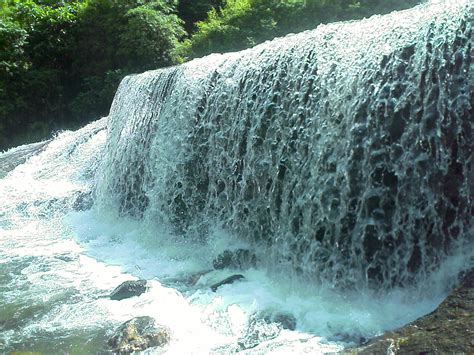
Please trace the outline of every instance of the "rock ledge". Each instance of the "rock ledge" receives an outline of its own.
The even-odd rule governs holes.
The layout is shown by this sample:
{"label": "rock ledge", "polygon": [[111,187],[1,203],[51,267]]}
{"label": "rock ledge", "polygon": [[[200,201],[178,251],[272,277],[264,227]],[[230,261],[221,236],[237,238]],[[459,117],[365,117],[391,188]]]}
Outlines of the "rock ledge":
{"label": "rock ledge", "polygon": [[465,274],[461,283],[440,305],[435,311],[414,321],[403,327],[372,339],[367,343],[359,347],[343,350],[342,354],[474,354],[474,269]]}

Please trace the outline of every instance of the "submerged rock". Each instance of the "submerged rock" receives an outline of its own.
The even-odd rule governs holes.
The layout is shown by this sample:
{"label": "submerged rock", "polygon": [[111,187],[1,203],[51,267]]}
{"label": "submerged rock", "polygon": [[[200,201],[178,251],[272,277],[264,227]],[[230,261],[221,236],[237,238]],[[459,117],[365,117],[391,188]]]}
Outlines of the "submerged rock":
{"label": "submerged rock", "polygon": [[22,164],[26,162],[29,158],[33,156],[41,153],[47,146],[52,140],[48,140],[42,142],[34,143],[17,147],[2,153],[0,150],[0,178],[4,177],[9,172],[16,168],[17,166]]}
{"label": "submerged rock", "polygon": [[263,320],[264,320],[268,323],[275,323],[280,325],[282,329],[295,330],[296,328],[296,319],[292,314],[284,312],[274,312],[266,311],[261,315]]}
{"label": "submerged rock", "polygon": [[108,346],[113,353],[125,354],[129,354],[136,351],[141,351],[152,347],[163,346],[169,343],[171,338],[170,333],[170,329],[164,326],[156,324],[155,318],[145,316],[134,318],[124,323],[116,330],[114,335],[108,340]]}
{"label": "submerged rock", "polygon": [[214,284],[211,287],[211,289],[214,293],[220,287],[227,284],[231,284],[238,280],[244,279],[244,276],[240,274],[235,274],[219,282]]}
{"label": "submerged rock", "polygon": [[233,268],[242,270],[247,269],[256,265],[256,255],[247,249],[238,249],[234,250],[226,250],[217,256],[213,261],[213,265],[215,269]]}
{"label": "submerged rock", "polygon": [[208,273],[213,270],[206,270],[202,271],[197,272],[184,274],[180,276],[166,279],[163,281],[167,284],[178,285],[182,285],[188,287],[195,286],[204,275],[208,274]]}
{"label": "submerged rock", "polygon": [[377,337],[360,347],[344,350],[344,354],[408,354],[474,354],[474,268],[465,274],[460,286],[453,291],[441,304],[435,311],[399,329],[388,332],[381,336]]}
{"label": "submerged rock", "polygon": [[328,338],[328,340],[337,342],[341,342],[347,344],[351,344],[354,346],[358,346],[363,344],[367,342],[367,338],[365,336],[360,333],[356,331],[357,332],[341,332],[335,333],[332,337]]}
{"label": "submerged rock", "polygon": [[242,336],[238,339],[237,343],[240,350],[244,350],[256,347],[261,343],[276,338],[280,334],[282,327],[280,324],[272,322],[268,322],[264,319],[258,314],[253,314],[250,318],[246,329]]}
{"label": "submerged rock", "polygon": [[92,192],[88,191],[90,192],[80,192],[77,194],[72,207],[75,211],[83,211],[87,210],[91,208],[94,202],[93,199]]}
{"label": "submerged rock", "polygon": [[131,281],[126,281],[113,290],[110,296],[110,300],[119,300],[126,299],[131,297],[138,296],[147,291],[147,280],[133,280]]}

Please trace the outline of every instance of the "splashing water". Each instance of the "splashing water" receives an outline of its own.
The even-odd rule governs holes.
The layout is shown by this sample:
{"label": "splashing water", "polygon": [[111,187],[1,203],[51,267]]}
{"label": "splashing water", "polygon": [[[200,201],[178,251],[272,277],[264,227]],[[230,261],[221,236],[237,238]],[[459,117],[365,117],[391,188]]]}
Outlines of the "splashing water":
{"label": "splashing water", "polygon": [[[327,352],[340,350],[342,346],[402,325],[432,310],[453,286],[460,271],[473,266],[473,120],[472,5],[467,1],[436,1],[409,10],[359,21],[326,25],[311,31],[274,40],[242,52],[205,57],[176,67],[129,76],[120,85],[109,116],[74,132],[63,132],[49,143],[15,148],[0,156],[0,241],[0,350],[86,353],[103,350],[111,329],[134,316],[150,315],[171,328],[174,336],[165,351],[172,353],[247,353]],[[251,350],[239,346],[254,312],[282,312],[296,317],[296,331],[280,330]],[[257,264],[247,270],[212,270],[212,259],[224,250],[246,248],[255,252]],[[152,280],[149,292],[129,300],[113,301],[106,297],[115,286],[132,277]],[[244,274],[246,280],[211,291],[209,286],[236,272]],[[195,283],[186,282],[193,275]]]}

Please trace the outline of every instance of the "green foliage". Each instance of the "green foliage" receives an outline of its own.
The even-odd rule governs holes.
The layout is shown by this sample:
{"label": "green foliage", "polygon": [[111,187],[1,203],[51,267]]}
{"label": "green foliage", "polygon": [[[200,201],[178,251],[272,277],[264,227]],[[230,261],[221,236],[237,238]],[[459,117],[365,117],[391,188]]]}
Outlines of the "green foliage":
{"label": "green foliage", "polygon": [[326,23],[334,21],[360,18],[377,13],[385,13],[393,10],[405,8],[415,5],[419,0],[291,0],[227,0],[224,7],[219,11],[212,9],[209,13],[207,19],[197,24],[197,30],[190,39],[185,40],[181,49],[184,56],[192,58],[205,55],[214,52],[222,52],[239,50],[278,36],[314,28],[321,23]]}
{"label": "green foliage", "polygon": [[60,115],[65,106],[64,97],[64,85],[67,66],[67,33],[74,23],[75,17],[82,4],[78,2],[69,2],[65,7],[52,6],[48,6],[45,1],[37,3],[32,1],[9,1],[8,6],[2,9],[2,19],[0,26],[0,149],[13,144],[21,143],[20,136],[27,138],[32,135],[27,133],[33,126],[37,130],[44,131],[44,127],[51,125],[53,119]]}
{"label": "green foliage", "polygon": [[180,0],[178,4],[178,14],[180,18],[184,21],[184,26],[187,32],[191,33],[195,31],[195,24],[206,19],[208,12],[214,9],[218,10],[222,6],[224,5],[225,0]]}
{"label": "green foliage", "polygon": [[79,94],[72,100],[71,107],[72,116],[75,117],[77,122],[86,122],[100,113],[107,113],[116,90],[122,78],[127,74],[122,70],[118,69],[116,70],[109,70],[104,74],[85,78]]}
{"label": "green foliage", "polygon": [[0,75],[8,75],[14,71],[22,68],[26,68],[27,64],[23,56],[24,51],[23,48],[26,42],[27,32],[16,23],[11,21],[6,20],[0,22],[0,48],[2,49],[0,52]]}
{"label": "green foliage", "polygon": [[138,71],[157,68],[170,65],[179,61],[175,49],[179,45],[179,40],[184,37],[186,33],[182,27],[182,22],[176,15],[172,13],[173,9],[165,3],[155,2],[150,4],[145,5],[129,10],[125,16],[127,23],[126,27],[120,37],[120,49],[118,53],[121,57],[125,67],[132,71]]}
{"label": "green foliage", "polygon": [[0,150],[12,145],[23,143],[32,137],[44,137],[45,132],[63,128],[70,128],[107,114],[116,89],[121,79],[127,74],[174,64],[179,60],[175,50],[179,41],[185,34],[181,21],[175,14],[176,3],[172,0],[8,0],[0,10]]}

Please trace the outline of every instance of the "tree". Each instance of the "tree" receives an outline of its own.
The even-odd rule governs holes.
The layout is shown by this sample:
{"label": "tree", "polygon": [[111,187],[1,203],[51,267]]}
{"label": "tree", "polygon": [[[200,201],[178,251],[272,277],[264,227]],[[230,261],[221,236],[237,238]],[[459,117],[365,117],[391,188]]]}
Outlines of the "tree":
{"label": "tree", "polygon": [[22,0],[10,0],[0,10],[0,90],[0,150],[12,145],[20,144],[32,139],[44,138],[53,130],[76,127],[107,113],[119,82],[127,74],[175,64],[179,59],[175,50],[179,41],[185,34],[181,21],[176,14],[176,3],[171,0]]}
{"label": "tree", "polygon": [[218,11],[220,7],[224,5],[225,0],[180,0],[177,8],[179,17],[184,21],[184,25],[185,29],[188,33],[193,33],[196,29],[195,24],[206,19],[208,12],[214,9]]}
{"label": "tree", "polygon": [[107,114],[116,90],[120,81],[125,75],[175,64],[180,60],[175,51],[179,40],[185,36],[185,32],[182,26],[182,22],[175,13],[176,9],[174,2],[162,0],[156,1],[146,1],[90,0],[87,7],[80,13],[78,24],[75,34],[74,58],[71,74],[80,85],[79,92],[72,102],[72,114],[81,122]]}
{"label": "tree", "polygon": [[319,24],[340,20],[357,19],[377,13],[383,13],[412,6],[416,4],[418,0],[330,0],[227,0],[225,4],[220,11],[211,9],[206,20],[197,23],[197,30],[192,36],[184,42],[181,49],[184,56],[191,58],[205,55],[214,52],[223,52],[239,50],[262,42],[277,36],[281,36],[291,32],[296,32],[316,28]]}
{"label": "tree", "polygon": [[122,58],[121,60],[129,71],[140,71],[168,66],[177,63],[179,59],[175,50],[179,43],[186,33],[182,26],[182,21],[173,12],[175,9],[165,2],[159,1],[137,7],[128,11],[125,16],[127,23],[126,27],[120,36],[120,48],[117,54]]}
{"label": "tree", "polygon": [[65,106],[65,99],[67,95],[64,90],[66,79],[66,72],[70,63],[67,52],[69,31],[74,24],[77,13],[82,5],[82,2],[67,2],[63,7],[49,5],[47,1],[38,2],[26,1],[10,1],[2,8],[0,26],[0,130],[0,149],[32,139],[42,138],[44,132],[53,128],[54,124],[62,118],[62,111]]}

